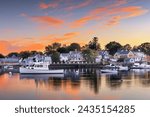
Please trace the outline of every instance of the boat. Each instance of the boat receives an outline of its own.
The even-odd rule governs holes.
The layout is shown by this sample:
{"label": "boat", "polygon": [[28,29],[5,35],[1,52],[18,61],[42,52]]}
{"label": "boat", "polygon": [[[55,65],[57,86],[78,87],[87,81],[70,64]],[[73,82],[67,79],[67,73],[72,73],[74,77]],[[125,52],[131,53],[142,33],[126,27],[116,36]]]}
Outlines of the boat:
{"label": "boat", "polygon": [[118,69],[120,71],[128,71],[129,70],[128,66],[117,65],[111,64],[110,65],[106,65],[105,67],[111,69]]}
{"label": "boat", "polygon": [[101,71],[100,69],[101,73],[112,73],[117,74],[118,72],[118,70],[116,69],[102,69]]}
{"label": "boat", "polygon": [[128,71],[129,70],[128,66],[118,66],[118,70],[121,71]]}
{"label": "boat", "polygon": [[133,64],[132,69],[150,69],[150,65],[149,65],[146,63],[140,63],[142,64],[138,63],[134,63],[134,66]]}
{"label": "boat", "polygon": [[49,62],[34,62],[32,65],[23,67],[20,67],[19,70],[21,74],[64,74],[64,70],[62,69],[49,69]]}

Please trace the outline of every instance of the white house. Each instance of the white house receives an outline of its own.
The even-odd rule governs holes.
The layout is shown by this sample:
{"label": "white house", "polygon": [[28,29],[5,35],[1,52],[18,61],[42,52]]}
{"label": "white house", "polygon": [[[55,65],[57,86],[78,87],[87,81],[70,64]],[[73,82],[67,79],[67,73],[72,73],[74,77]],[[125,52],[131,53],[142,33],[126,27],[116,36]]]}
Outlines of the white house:
{"label": "white house", "polygon": [[69,54],[69,61],[72,62],[83,62],[84,60],[82,53],[83,52],[77,51],[70,51]]}
{"label": "white house", "polygon": [[103,50],[98,52],[98,56],[96,57],[95,62],[98,63],[102,61],[103,60],[104,61],[108,61],[110,59],[110,55],[109,55],[108,51]]}
{"label": "white house", "polygon": [[130,58],[134,58],[134,53],[132,51],[124,50],[120,50],[115,53],[114,58],[117,59],[124,58],[122,59]]}
{"label": "white house", "polygon": [[60,56],[60,60],[61,62],[65,62],[69,61],[69,53],[61,53]]}
{"label": "white house", "polygon": [[143,52],[137,51],[133,51],[134,55],[135,62],[141,62],[139,61],[143,62],[141,61],[146,61],[146,56]]}
{"label": "white house", "polygon": [[30,57],[27,58],[22,61],[22,64],[25,65],[33,65],[35,61],[36,62],[47,62],[52,63],[52,60],[50,56],[46,56],[37,54],[37,55]]}

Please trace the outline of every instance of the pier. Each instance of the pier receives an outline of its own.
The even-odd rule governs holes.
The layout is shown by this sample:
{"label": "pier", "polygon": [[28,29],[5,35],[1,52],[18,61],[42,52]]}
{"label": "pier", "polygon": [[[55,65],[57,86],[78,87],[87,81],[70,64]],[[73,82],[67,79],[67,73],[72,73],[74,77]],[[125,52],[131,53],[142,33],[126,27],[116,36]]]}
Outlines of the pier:
{"label": "pier", "polygon": [[65,69],[63,68],[68,69],[72,69],[85,68],[101,68],[104,66],[98,63],[68,63],[70,64],[66,63],[60,63],[62,64],[58,63],[60,64],[51,64],[49,65],[49,69]]}

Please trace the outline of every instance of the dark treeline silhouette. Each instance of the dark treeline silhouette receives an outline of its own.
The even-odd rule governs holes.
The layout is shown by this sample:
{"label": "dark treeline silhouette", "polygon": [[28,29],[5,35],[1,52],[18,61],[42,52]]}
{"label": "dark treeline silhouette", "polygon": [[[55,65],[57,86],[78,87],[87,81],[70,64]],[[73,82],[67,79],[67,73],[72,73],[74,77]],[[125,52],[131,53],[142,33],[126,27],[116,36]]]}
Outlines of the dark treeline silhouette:
{"label": "dark treeline silhouette", "polygon": [[[4,55],[0,53],[0,58],[10,57],[14,57],[27,58],[30,56],[33,56],[37,54],[44,55],[50,55],[55,56],[54,58],[58,59],[59,54],[62,53],[69,53],[71,51],[81,51],[83,55],[84,58],[88,61],[92,61],[94,57],[99,53],[96,53],[100,50],[101,50],[100,44],[98,38],[99,37],[93,37],[93,39],[87,44],[81,47],[80,44],[76,43],[71,43],[68,47],[67,45],[63,45],[60,43],[58,43],[56,42],[46,46],[44,52],[36,51],[24,51],[17,53],[19,52],[12,52],[5,56]],[[105,50],[107,50],[108,51],[110,55],[114,55],[118,50],[128,50],[139,51],[146,53],[144,54],[150,55],[150,43],[148,42],[142,43],[142,44],[138,46],[133,46],[132,48],[130,44],[121,45],[119,42],[113,41],[105,45]]]}

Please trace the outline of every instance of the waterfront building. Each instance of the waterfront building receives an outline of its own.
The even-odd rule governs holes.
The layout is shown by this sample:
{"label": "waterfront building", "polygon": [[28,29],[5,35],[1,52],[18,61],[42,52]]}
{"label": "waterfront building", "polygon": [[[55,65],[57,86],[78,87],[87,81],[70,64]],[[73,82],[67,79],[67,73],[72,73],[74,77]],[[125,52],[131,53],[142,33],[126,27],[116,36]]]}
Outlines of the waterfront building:
{"label": "waterfront building", "polygon": [[143,52],[137,51],[133,51],[134,55],[135,62],[142,62],[146,61],[146,56]]}
{"label": "waterfront building", "polygon": [[63,62],[67,62],[69,59],[69,53],[61,53],[60,56],[60,61]]}
{"label": "waterfront building", "polygon": [[116,52],[114,56],[115,59],[121,59],[134,58],[135,55],[134,54],[132,51],[124,50],[120,50]]}

